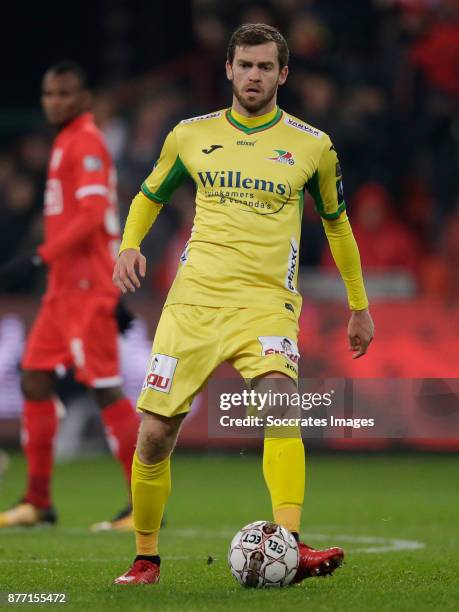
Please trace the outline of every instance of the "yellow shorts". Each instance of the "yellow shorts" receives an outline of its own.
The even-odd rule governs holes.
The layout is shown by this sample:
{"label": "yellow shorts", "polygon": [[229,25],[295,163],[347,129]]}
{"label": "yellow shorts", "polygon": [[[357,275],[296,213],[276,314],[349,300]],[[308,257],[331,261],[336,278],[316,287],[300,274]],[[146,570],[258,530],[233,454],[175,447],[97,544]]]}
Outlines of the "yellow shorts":
{"label": "yellow shorts", "polygon": [[283,312],[274,312],[248,308],[220,307],[175,304],[164,307],[154,338],[151,359],[137,405],[138,410],[149,412],[169,417],[188,412],[194,397],[202,389],[213,372],[222,362],[229,361],[245,380],[249,380],[272,371],[284,373],[296,381],[298,376],[298,366],[299,356],[297,344],[298,324],[296,316],[287,310]]}

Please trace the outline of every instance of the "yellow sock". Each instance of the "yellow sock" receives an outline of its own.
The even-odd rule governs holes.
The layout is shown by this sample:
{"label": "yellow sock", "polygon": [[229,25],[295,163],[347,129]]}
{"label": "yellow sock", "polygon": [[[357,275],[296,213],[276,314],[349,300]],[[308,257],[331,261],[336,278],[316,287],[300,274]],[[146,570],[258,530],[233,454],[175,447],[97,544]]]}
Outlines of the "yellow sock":
{"label": "yellow sock", "polygon": [[263,473],[271,498],[274,521],[292,531],[299,532],[302,508],[304,500],[305,480],[305,454],[302,440],[298,431],[298,437],[265,437],[264,441],[263,464]]}
{"label": "yellow sock", "polygon": [[158,463],[151,465],[142,463],[135,452],[133,459],[131,485],[134,526],[136,534],[136,549],[138,555],[158,555],[158,538],[160,526],[165,506],[171,487],[170,464],[170,456]]}

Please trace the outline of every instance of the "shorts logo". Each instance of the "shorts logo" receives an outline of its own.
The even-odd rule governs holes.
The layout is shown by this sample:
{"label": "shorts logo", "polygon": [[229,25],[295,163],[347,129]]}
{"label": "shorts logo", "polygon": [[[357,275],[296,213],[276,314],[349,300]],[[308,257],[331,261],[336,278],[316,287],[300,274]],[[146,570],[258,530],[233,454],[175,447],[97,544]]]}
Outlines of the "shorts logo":
{"label": "shorts logo", "polygon": [[277,155],[268,159],[268,160],[273,161],[284,164],[294,165],[295,161],[291,152],[283,150],[277,150],[277,149],[273,151],[275,151]]}
{"label": "shorts logo", "polygon": [[147,373],[142,389],[153,389],[165,393],[169,393],[171,388],[175,371],[178,361],[176,358],[161,354],[154,354],[151,359],[150,366]]}
{"label": "shorts logo", "polygon": [[188,259],[188,250],[189,240],[186,244],[184,249],[180,257],[180,262],[183,266],[184,265],[187,263]]}
{"label": "shorts logo", "polygon": [[260,342],[262,347],[261,356],[275,355],[275,354],[284,356],[289,361],[296,366],[297,366],[300,356],[296,342],[287,337],[281,336],[262,336],[257,338]]}

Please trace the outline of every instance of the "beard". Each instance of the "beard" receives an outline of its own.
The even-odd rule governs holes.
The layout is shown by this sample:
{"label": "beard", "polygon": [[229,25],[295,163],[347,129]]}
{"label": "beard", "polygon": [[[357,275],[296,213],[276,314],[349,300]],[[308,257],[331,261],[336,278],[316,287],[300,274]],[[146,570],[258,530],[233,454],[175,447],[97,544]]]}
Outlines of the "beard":
{"label": "beard", "polygon": [[257,99],[250,100],[250,94],[245,94],[238,90],[233,81],[233,93],[236,98],[241,106],[248,112],[252,113],[256,113],[269,104],[276,94],[278,87],[278,82],[274,85],[268,90],[266,91],[265,95]]}

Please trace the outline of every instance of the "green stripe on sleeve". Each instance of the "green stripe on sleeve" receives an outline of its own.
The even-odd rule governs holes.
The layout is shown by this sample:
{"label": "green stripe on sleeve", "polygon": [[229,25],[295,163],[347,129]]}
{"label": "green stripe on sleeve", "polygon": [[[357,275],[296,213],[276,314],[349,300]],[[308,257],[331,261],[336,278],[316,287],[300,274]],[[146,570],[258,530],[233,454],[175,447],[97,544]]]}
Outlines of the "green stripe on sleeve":
{"label": "green stripe on sleeve", "polygon": [[313,198],[315,203],[315,207],[319,215],[325,219],[330,220],[337,219],[346,207],[344,200],[338,204],[337,210],[328,214],[325,210],[325,205],[323,201],[322,196],[320,189],[319,178],[319,173],[317,169],[316,171],[309,181],[307,182],[306,187]]}
{"label": "green stripe on sleeve", "polygon": [[151,200],[158,203],[162,203],[162,201],[157,195],[150,191],[146,184],[146,182],[143,182],[141,186],[141,190],[144,195]]}
{"label": "green stripe on sleeve", "polygon": [[327,220],[332,220],[337,219],[346,208],[346,206],[344,200],[339,204],[337,211],[336,211],[332,213],[326,213],[324,212],[320,213],[323,218]]}
{"label": "green stripe on sleeve", "polygon": [[149,189],[145,182],[141,185],[142,192],[149,198],[158,203],[164,203],[168,202],[173,192],[182,184],[186,177],[190,176],[178,154],[176,159],[168,174],[159,186],[154,193]]}

